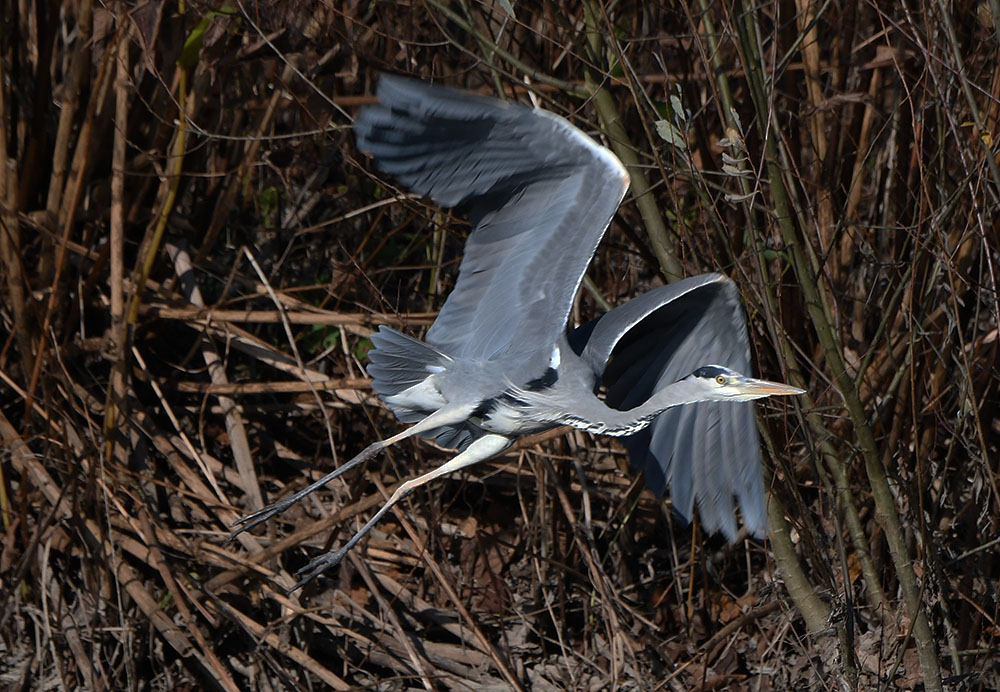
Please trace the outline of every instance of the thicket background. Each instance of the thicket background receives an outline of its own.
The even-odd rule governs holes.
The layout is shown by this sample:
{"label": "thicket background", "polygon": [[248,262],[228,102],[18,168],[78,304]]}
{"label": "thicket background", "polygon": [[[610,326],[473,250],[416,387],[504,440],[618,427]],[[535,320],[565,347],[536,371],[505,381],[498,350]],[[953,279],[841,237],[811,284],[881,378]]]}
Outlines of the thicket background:
{"label": "thicket background", "polygon": [[[714,2],[414,0],[410,2],[123,2],[4,0],[0,41],[0,472],[0,678],[7,689],[535,689],[539,690],[1000,689],[998,658],[997,325],[998,117],[1000,113],[1000,8],[996,0]],[[448,458],[425,442],[404,444],[233,545],[222,545],[230,524],[244,512],[291,492],[400,425],[372,398],[363,369],[370,330],[385,322],[419,337],[453,285],[467,227],[460,219],[399,193],[355,150],[349,124],[384,70],[541,104],[612,147],[631,169],[633,187],[596,255],[573,318],[581,321],[669,279],[716,269],[734,278],[746,298],[758,374],[803,386],[809,394],[759,406],[770,494],[770,539],[731,545],[676,521],[668,504],[649,496],[616,441],[561,430],[528,440],[500,458],[424,488],[384,521],[338,571],[287,597],[292,572],[325,547],[346,539],[396,484]]]}

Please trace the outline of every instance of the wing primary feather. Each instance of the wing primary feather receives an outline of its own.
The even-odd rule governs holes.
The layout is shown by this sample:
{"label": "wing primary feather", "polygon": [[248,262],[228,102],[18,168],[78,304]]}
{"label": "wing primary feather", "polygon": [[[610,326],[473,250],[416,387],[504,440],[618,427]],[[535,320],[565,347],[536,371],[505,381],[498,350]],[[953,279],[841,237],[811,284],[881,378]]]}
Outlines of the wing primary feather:
{"label": "wing primary feather", "polygon": [[587,265],[628,187],[628,174],[615,156],[559,116],[516,103],[510,103],[384,74],[377,88],[378,103],[362,110],[354,125],[359,150],[373,155],[376,166],[418,194],[425,194],[444,206],[466,205],[474,226],[466,244],[458,280],[427,335],[427,341],[457,357],[492,361],[500,370],[532,380],[544,375],[545,362],[534,352],[543,348],[545,358],[563,331],[575,295]]}

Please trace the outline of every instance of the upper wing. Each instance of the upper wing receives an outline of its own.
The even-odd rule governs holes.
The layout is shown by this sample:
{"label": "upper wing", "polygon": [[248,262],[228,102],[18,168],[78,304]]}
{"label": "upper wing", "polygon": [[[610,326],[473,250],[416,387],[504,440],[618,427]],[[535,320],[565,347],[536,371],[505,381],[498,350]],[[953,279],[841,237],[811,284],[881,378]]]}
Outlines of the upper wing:
{"label": "upper wing", "polygon": [[583,274],[628,185],[628,174],[614,155],[558,116],[541,110],[383,74],[376,92],[380,103],[363,109],[354,126],[359,149],[372,155],[378,168],[398,178],[401,183],[445,206],[468,204],[474,228],[467,242],[457,283],[428,333],[426,340],[452,356],[486,360],[500,358],[521,368],[519,374],[532,380],[545,370],[554,341],[564,330],[571,304]]}
{"label": "upper wing", "polygon": [[[686,279],[649,292],[607,313],[591,325],[582,326],[579,336],[570,335],[571,344],[587,338],[580,354],[601,377],[606,390],[606,404],[619,409],[629,409],[645,401],[655,391],[686,376],[701,366],[715,363],[750,376],[750,353],[745,318],[735,285],[723,275],[709,274]],[[745,524],[752,535],[763,536],[767,525],[759,443],[753,405],[748,402],[705,402],[669,408],[642,431],[625,439],[632,463],[644,471],[648,487],[660,496],[669,483],[673,506],[686,518],[690,518],[696,500],[703,525],[710,532],[721,531],[732,541],[738,536],[732,497],[737,497]]]}

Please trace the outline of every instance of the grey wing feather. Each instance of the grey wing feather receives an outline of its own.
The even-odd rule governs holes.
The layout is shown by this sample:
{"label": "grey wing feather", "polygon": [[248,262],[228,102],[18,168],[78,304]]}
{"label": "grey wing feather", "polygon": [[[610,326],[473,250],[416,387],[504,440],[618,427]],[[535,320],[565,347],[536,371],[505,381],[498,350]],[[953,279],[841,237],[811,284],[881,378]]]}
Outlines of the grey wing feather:
{"label": "grey wing feather", "polygon": [[[606,404],[621,409],[631,408],[646,400],[653,392],[690,374],[703,365],[718,364],[750,375],[750,352],[745,319],[734,283],[719,274],[696,276],[656,289],[609,312],[596,322],[581,355],[601,377],[607,391]],[[675,509],[689,520],[696,502],[704,528],[710,532],[720,531],[732,541],[738,536],[732,501],[737,498],[748,532],[761,537],[767,529],[759,443],[754,411],[751,403],[704,402],[671,408],[657,417],[649,427],[625,440],[633,465],[644,472],[649,489],[662,495],[668,484]]]}
{"label": "grey wing feather", "polygon": [[382,77],[377,92],[379,104],[365,108],[354,125],[359,149],[373,155],[377,166],[411,189],[446,206],[467,204],[475,227],[467,242],[456,285],[427,334],[427,341],[458,358],[505,361],[509,369],[530,380],[544,372],[551,348],[563,330],[576,290],[597,245],[627,189],[628,175],[612,154],[558,116],[539,110],[388,75]]}

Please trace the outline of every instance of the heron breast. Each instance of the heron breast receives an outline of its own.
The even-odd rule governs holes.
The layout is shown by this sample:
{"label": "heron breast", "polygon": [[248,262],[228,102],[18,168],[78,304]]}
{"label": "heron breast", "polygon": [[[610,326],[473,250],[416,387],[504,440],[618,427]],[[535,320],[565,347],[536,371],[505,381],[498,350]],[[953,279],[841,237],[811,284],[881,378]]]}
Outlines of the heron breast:
{"label": "heron breast", "polygon": [[508,436],[518,436],[546,429],[553,426],[550,422],[537,419],[532,413],[532,408],[515,398],[505,394],[489,401],[478,423],[481,428],[490,432]]}

